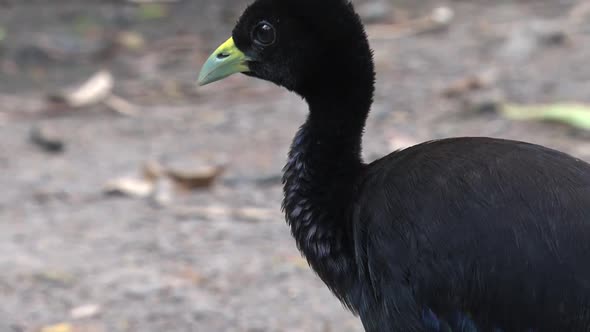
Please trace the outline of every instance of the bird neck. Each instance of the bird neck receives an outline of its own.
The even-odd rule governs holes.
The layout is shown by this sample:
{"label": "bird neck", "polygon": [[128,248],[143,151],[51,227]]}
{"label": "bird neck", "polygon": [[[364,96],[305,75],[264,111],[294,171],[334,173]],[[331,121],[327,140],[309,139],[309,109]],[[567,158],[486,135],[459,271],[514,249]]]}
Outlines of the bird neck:
{"label": "bird neck", "polygon": [[283,209],[298,247],[313,268],[324,281],[345,304],[350,304],[351,300],[347,299],[346,290],[353,281],[350,272],[354,270],[353,240],[350,236],[352,209],[356,183],[363,169],[361,154],[362,133],[372,99],[349,95],[347,97],[329,98],[307,98],[310,110],[309,116],[294,138],[287,163],[284,169],[284,194]]}

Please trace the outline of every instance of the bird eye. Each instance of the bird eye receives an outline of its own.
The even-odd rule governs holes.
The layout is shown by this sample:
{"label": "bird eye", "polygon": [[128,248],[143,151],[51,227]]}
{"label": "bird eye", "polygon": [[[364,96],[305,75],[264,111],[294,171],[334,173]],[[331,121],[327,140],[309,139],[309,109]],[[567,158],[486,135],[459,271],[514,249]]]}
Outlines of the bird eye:
{"label": "bird eye", "polygon": [[276,38],[275,28],[269,23],[264,21],[256,25],[252,32],[252,38],[254,42],[262,46],[268,46],[274,43]]}

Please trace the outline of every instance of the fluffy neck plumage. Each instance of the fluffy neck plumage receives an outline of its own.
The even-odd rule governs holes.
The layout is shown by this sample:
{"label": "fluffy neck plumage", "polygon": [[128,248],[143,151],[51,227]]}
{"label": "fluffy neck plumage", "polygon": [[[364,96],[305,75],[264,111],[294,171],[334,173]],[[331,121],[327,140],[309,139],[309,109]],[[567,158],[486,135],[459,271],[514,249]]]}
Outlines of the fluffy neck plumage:
{"label": "fluffy neck plumage", "polygon": [[308,119],[300,129],[294,139],[284,171],[284,196],[283,206],[287,220],[298,247],[321,278],[343,302],[352,309],[352,300],[348,291],[354,281],[355,264],[354,259],[354,244],[351,235],[351,219],[356,186],[363,169],[361,154],[362,133],[370,105],[370,96],[363,98],[307,98],[310,109]]}
{"label": "fluffy neck plumage", "polygon": [[309,69],[312,74],[306,77],[295,91],[305,98],[309,106],[309,114],[293,141],[283,176],[284,192],[283,209],[298,247],[314,270],[342,302],[354,311],[355,294],[350,294],[357,277],[352,232],[352,217],[357,186],[364,167],[361,156],[362,135],[373,97],[375,76],[371,50],[359,19],[349,6],[347,14],[351,15],[350,31],[346,36],[358,36],[339,41],[330,47],[336,56],[331,53],[319,57],[320,64],[313,64]]}

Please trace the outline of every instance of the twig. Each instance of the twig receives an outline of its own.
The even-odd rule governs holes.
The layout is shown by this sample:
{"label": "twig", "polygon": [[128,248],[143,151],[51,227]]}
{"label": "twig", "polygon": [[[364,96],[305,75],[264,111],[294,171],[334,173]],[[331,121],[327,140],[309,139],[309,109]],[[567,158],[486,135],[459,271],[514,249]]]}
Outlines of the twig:
{"label": "twig", "polygon": [[136,116],[139,114],[136,105],[132,104],[126,100],[120,97],[113,94],[110,94],[103,102],[105,106],[118,113],[128,116]]}

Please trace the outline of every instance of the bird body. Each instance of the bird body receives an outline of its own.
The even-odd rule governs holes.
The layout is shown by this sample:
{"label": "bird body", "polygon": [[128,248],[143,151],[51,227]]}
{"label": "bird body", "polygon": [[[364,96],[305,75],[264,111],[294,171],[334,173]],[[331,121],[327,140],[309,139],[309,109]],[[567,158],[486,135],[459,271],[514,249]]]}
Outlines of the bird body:
{"label": "bird body", "polygon": [[[390,155],[367,166],[367,173],[362,177],[353,226],[354,244],[359,273],[371,285],[376,302],[366,314],[377,316],[368,320],[376,324],[367,330],[393,331],[401,318],[407,321],[408,331],[421,330],[425,311],[430,310],[440,317],[449,317],[457,313],[469,313],[478,327],[484,331],[500,328],[505,331],[586,331],[590,326],[588,307],[590,303],[590,268],[584,263],[590,255],[590,166],[584,162],[553,150],[525,143],[485,138],[458,138],[425,143]],[[382,312],[374,314],[374,308],[382,308]]]}
{"label": "bird body", "polygon": [[590,268],[585,264],[590,258],[590,165],[563,153],[533,144],[489,138],[456,138],[428,142],[393,153],[367,165],[361,158],[362,134],[372,101],[374,77],[372,56],[362,24],[350,4],[343,0],[258,0],[243,13],[230,38],[206,62],[200,76],[200,83],[205,84],[237,72],[271,81],[302,96],[309,105],[308,117],[295,136],[284,171],[284,192],[283,209],[298,247],[319,276],[347,308],[359,315],[366,330],[371,332],[392,331],[590,331]]}

